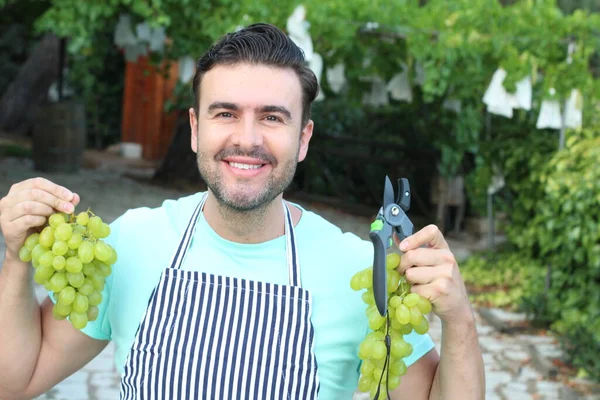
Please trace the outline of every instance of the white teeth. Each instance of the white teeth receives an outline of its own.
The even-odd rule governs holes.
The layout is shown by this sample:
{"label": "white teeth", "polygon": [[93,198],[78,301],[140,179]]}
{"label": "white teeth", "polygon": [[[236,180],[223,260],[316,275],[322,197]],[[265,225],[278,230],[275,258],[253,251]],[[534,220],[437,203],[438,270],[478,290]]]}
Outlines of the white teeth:
{"label": "white teeth", "polygon": [[261,165],[252,165],[233,162],[228,163],[233,167],[236,168],[249,170],[250,169],[257,169],[263,166]]}

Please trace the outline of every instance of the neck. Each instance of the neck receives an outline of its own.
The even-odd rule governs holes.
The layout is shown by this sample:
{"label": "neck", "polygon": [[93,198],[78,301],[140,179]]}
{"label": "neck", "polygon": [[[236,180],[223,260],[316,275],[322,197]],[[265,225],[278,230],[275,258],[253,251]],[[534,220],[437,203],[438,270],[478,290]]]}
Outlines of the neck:
{"label": "neck", "polygon": [[282,203],[282,196],[279,196],[270,203],[261,208],[250,211],[240,211],[234,210],[218,202],[214,195],[210,191],[204,206],[204,216],[207,222],[218,235],[227,240],[240,243],[259,243],[271,240],[285,234],[285,215]]}

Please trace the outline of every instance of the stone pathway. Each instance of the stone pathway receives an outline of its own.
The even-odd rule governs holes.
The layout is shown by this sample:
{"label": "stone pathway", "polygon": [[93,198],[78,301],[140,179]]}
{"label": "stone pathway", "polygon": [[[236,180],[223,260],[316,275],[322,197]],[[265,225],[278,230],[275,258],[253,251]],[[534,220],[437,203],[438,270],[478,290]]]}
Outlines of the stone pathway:
{"label": "stone pathway", "polygon": [[[548,379],[531,365],[531,345],[540,353],[549,357],[560,355],[560,351],[553,338],[500,333],[476,313],[480,343],[484,356],[487,390],[486,400],[600,400],[600,395],[579,395],[565,385]],[[164,199],[181,197],[184,193],[144,184],[125,178],[117,171],[107,169],[87,170],[75,175],[57,174],[43,174],[47,178],[71,188],[79,193],[82,199],[82,207],[90,207],[109,223],[130,208],[142,206],[159,206]],[[100,355],[79,371],[37,399],[42,400],[113,400],[118,398],[119,378],[113,363],[114,348],[110,344]],[[12,183],[39,175],[32,169],[30,161],[14,159],[0,160],[0,197],[7,193]],[[327,209],[319,212],[344,230],[352,231],[365,238],[369,224],[365,219],[352,217]],[[430,333],[440,352],[441,326],[438,317],[430,316]],[[469,246],[459,242],[451,242],[452,249],[463,257],[469,253]],[[0,263],[3,259],[4,247],[3,239],[0,235]],[[35,291],[40,298],[46,295],[44,289],[38,286]],[[369,397],[356,393],[353,400],[363,400]],[[311,210],[310,205],[302,205]]]}

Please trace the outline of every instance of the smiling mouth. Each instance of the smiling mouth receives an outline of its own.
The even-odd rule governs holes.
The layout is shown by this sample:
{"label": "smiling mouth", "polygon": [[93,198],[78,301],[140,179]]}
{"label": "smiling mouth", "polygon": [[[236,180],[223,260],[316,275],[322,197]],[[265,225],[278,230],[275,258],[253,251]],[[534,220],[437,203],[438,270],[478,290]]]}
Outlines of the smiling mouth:
{"label": "smiling mouth", "polygon": [[228,162],[228,163],[231,167],[246,170],[258,169],[262,167],[267,164],[247,164],[236,162]]}

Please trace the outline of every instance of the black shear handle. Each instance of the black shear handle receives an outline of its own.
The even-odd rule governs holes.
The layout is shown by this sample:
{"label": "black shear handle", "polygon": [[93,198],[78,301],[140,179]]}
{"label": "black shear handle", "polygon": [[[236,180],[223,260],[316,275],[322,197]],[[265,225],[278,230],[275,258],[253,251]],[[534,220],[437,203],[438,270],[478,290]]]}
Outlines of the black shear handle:
{"label": "black shear handle", "polygon": [[386,264],[387,246],[385,240],[389,241],[390,234],[386,235],[384,231],[389,230],[384,228],[382,231],[371,231],[369,235],[374,247],[373,278],[373,292],[376,306],[380,315],[385,316],[387,312],[387,277]]}

